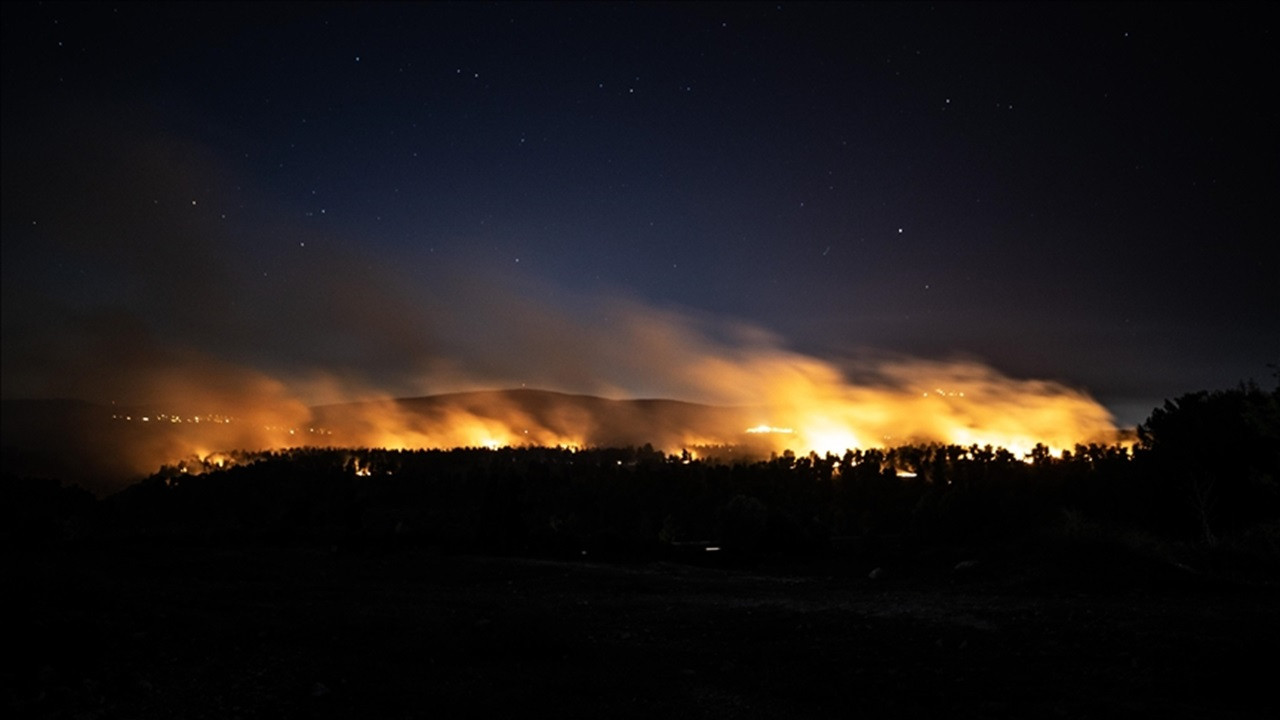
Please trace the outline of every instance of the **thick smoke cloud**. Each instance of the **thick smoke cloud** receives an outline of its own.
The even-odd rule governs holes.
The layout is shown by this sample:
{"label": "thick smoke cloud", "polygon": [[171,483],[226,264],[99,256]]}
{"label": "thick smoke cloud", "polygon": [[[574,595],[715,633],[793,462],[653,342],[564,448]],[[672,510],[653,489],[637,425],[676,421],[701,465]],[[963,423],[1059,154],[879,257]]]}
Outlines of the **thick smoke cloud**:
{"label": "thick smoke cloud", "polygon": [[[792,351],[783,339],[750,324],[628,297],[623,292],[569,291],[548,285],[479,250],[466,256],[429,253],[394,265],[383,259],[355,222],[322,229],[242,180],[210,150],[157,130],[129,113],[119,111],[54,129],[26,128],[23,143],[4,141],[3,386],[4,398],[77,398],[125,413],[236,417],[236,423],[161,432],[65,426],[41,445],[34,425],[6,412],[5,446],[25,443],[52,454],[61,444],[81,449],[63,454],[116,475],[143,473],[180,458],[217,451],[329,443],[335,436],[315,435],[317,420],[339,425],[344,444],[407,447],[521,443],[554,444],[650,440],[661,446],[739,441],[749,425],[788,429],[767,440],[778,447],[824,451],[915,440],[993,443],[1019,448],[1107,439],[1114,429],[1107,411],[1084,394],[1052,382],[1011,379],[976,361],[925,360],[881,355],[834,361]],[[691,414],[674,405],[644,411],[568,402],[535,409],[491,398],[488,406],[409,407],[393,398],[518,386],[624,398],[669,398],[735,408],[732,412]],[[319,418],[314,405],[360,402]],[[627,436],[628,423],[653,437]]]}

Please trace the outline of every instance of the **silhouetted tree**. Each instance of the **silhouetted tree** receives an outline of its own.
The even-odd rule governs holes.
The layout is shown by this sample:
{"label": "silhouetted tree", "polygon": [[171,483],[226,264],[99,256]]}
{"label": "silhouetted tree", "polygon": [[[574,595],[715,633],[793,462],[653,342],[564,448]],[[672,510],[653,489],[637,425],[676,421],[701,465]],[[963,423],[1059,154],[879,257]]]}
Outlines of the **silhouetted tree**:
{"label": "silhouetted tree", "polygon": [[1251,383],[1223,391],[1190,393],[1164,403],[1138,429],[1140,443],[1137,455],[1148,478],[1173,490],[1165,511],[1195,525],[1196,532],[1207,544],[1214,544],[1222,533],[1235,531],[1260,522],[1277,522],[1280,504],[1280,386],[1268,393]]}

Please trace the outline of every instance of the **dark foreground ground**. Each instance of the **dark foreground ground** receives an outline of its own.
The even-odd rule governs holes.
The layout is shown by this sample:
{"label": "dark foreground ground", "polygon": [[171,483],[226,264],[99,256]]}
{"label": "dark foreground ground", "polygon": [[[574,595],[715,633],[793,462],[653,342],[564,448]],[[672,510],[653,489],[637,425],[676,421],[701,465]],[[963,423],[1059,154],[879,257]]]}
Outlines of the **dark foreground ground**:
{"label": "dark foreground ground", "polygon": [[1191,574],[1111,572],[1099,582],[1085,566],[1062,572],[994,560],[955,572],[955,557],[921,558],[889,567],[873,581],[866,558],[832,557],[798,566],[777,560],[750,563],[558,561],[445,555],[420,548],[133,546],[6,552],[4,703],[9,717],[126,718],[548,717],[591,718],[1059,717],[1280,718],[1275,660],[1280,643],[1280,595],[1272,585],[1211,580]]}

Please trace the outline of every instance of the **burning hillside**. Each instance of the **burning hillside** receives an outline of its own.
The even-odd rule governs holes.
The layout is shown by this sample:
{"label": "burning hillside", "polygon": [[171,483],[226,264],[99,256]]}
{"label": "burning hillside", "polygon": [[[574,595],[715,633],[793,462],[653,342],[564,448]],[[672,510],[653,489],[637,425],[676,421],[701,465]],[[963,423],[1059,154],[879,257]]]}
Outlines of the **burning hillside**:
{"label": "burning hillside", "polygon": [[119,408],[77,403],[5,402],[6,469],[14,473],[55,475],[97,488],[117,486],[172,462],[207,459],[221,453],[315,446],[409,449],[469,447],[618,447],[650,445],[669,454],[709,446],[730,446],[750,455],[789,451],[839,454],[850,448],[884,447],[919,442],[1000,446],[1022,456],[1038,443],[1056,450],[1082,443],[1115,441],[1117,436],[1104,409],[1086,397],[1051,383],[1009,380],[979,366],[948,366],[948,377],[931,377],[933,390],[922,390],[910,383],[858,387],[817,382],[811,377],[765,394],[759,405],[724,406],[658,399],[624,400],[529,389],[463,392],[404,399],[382,399],[317,406],[310,409],[218,408],[218,412],[198,413],[160,406]]}

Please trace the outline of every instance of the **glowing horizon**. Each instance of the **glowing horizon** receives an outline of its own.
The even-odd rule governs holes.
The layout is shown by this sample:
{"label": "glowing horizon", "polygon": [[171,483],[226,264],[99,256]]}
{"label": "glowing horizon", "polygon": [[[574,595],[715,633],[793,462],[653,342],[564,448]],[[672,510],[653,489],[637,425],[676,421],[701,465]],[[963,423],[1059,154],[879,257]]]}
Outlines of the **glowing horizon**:
{"label": "glowing horizon", "polygon": [[[1002,448],[1022,459],[1040,444],[1056,455],[1077,445],[1123,443],[1106,410],[1084,395],[1051,383],[1011,380],[981,366],[950,365],[952,387],[965,387],[951,391],[845,385],[825,388],[826,396],[797,394],[795,384],[774,405],[749,409],[686,404],[707,417],[637,416],[632,402],[537,390],[528,395],[546,406],[523,406],[513,394],[503,391],[434,396],[431,407],[415,409],[394,398],[341,405],[319,424],[313,407],[299,424],[280,423],[253,425],[253,418],[218,413],[219,423],[174,420],[182,416],[156,413],[166,421],[147,424],[147,431],[182,429],[164,445],[165,458],[151,457],[150,469],[184,461],[223,466],[234,452],[268,451],[302,447],[337,447],[403,450],[542,447],[571,449],[648,444],[671,456],[696,447],[742,448],[745,452],[841,455],[847,451],[925,444]],[[610,443],[603,428],[611,422],[621,423],[624,434]],[[611,403],[604,409],[586,410],[584,400]],[[141,417],[117,415],[113,418],[142,427]],[[775,418],[746,425],[745,418]]]}
{"label": "glowing horizon", "polygon": [[[138,476],[184,459],[199,459],[211,452],[254,451],[310,446],[422,449],[525,447],[589,448],[650,445],[671,455],[694,447],[741,446],[760,453],[843,454],[846,450],[928,443],[1001,447],[1020,456],[1043,444],[1056,454],[1080,444],[1117,442],[1120,436],[1108,410],[1086,393],[1052,380],[1014,378],[974,359],[938,360],[879,355],[836,361],[790,350],[782,339],[757,327],[686,315],[629,301],[598,301],[584,318],[545,314],[541,333],[527,333],[505,353],[460,354],[423,359],[424,370],[410,386],[314,369],[293,377],[238,363],[191,348],[173,348],[141,365],[109,365],[106,378],[74,375],[64,394],[139,399],[138,406],[115,405],[117,438],[80,438],[86,455]],[[536,392],[474,391],[484,387],[554,388]],[[676,398],[627,402],[610,397]]]}

